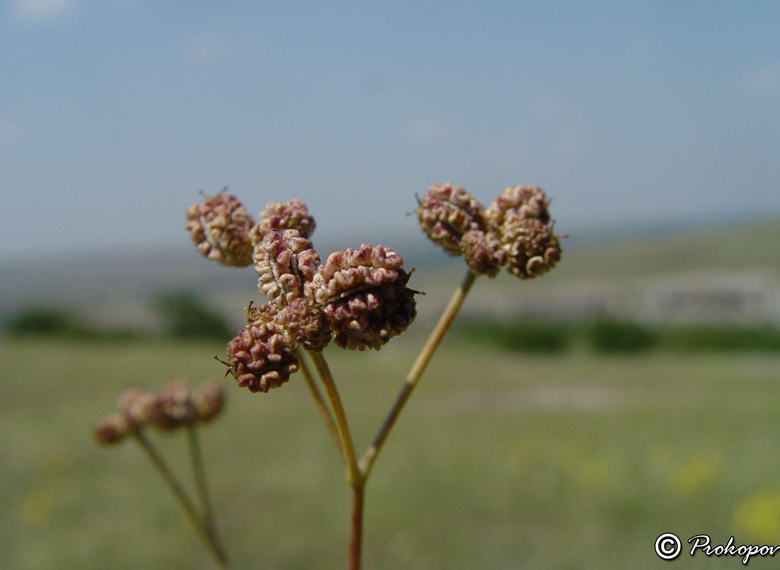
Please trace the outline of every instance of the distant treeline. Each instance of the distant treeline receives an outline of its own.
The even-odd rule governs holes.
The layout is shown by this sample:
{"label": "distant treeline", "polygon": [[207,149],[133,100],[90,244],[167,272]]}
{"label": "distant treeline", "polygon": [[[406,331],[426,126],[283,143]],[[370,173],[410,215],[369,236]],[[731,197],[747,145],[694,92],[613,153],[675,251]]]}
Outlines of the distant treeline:
{"label": "distant treeline", "polygon": [[[87,325],[79,316],[61,308],[46,306],[30,306],[7,317],[4,329],[7,334],[17,337],[44,336],[53,337],[64,337],[83,340],[104,340],[113,341],[136,340],[157,336],[127,329],[98,327]],[[190,293],[173,293],[159,296],[153,303],[153,307],[158,313],[163,324],[161,335],[168,338],[187,339],[209,339],[228,340],[236,333],[229,328],[221,315],[211,309],[200,299]]]}
{"label": "distant treeline", "polygon": [[636,353],[656,349],[689,351],[780,351],[780,330],[774,327],[746,327],[734,325],[710,325],[651,327],[630,321],[620,321],[612,319],[601,319],[586,323],[524,321],[504,322],[471,318],[461,322],[457,328],[462,339],[472,342],[498,345],[508,350],[544,353],[561,353],[575,345],[586,346],[600,353]]}

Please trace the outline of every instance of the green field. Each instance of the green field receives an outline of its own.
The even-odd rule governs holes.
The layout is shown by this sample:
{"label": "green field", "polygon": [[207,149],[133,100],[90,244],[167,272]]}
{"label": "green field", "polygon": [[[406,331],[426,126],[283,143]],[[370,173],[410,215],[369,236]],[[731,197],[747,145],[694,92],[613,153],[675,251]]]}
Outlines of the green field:
{"label": "green field", "polygon": [[[661,532],[674,532],[684,539],[705,532],[718,544],[735,535],[738,544],[780,543],[780,355],[692,355],[661,352],[642,356],[600,356],[581,350],[548,357],[492,352],[449,339],[438,354],[378,461],[367,491],[365,567],[379,569],[610,569],[675,567],[654,557],[653,542]],[[129,386],[155,387],[177,376],[193,383],[221,377],[222,367],[210,358],[223,351],[220,345],[157,343],[114,344],[3,340],[0,344],[0,448],[3,454],[0,475],[0,569],[212,568],[200,543],[160,479],[132,442],[109,450],[95,445],[89,432],[95,419],[111,411],[118,392]],[[202,432],[220,528],[236,568],[328,569],[345,567],[349,497],[339,459],[302,380],[298,377],[271,394],[249,394],[225,378],[229,399],[225,415]],[[412,332],[377,353],[356,354],[327,349],[360,450],[369,442],[413,358],[417,339]],[[187,474],[184,436],[155,437],[181,474]],[[682,556],[675,564],[687,568],[738,568],[740,560]],[[776,567],[775,559],[753,559],[750,567]]]}

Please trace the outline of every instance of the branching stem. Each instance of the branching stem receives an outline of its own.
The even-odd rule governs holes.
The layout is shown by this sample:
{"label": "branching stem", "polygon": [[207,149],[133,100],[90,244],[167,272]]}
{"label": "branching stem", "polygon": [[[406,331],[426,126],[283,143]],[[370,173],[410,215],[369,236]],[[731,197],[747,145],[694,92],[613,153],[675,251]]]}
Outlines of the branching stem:
{"label": "branching stem", "polygon": [[191,461],[195,478],[197,489],[203,512],[203,524],[212,541],[217,545],[224,556],[224,550],[221,545],[217,532],[213,509],[208,488],[201,448],[199,435],[195,423],[188,425],[188,437]]}
{"label": "branching stem", "polygon": [[149,440],[142,432],[137,432],[135,437],[158,472],[163,478],[170,489],[179,501],[185,512],[214,557],[223,568],[230,567],[223,549],[214,536],[210,533],[187,494],[159,453]]}
{"label": "branching stem", "polygon": [[333,416],[326,403],[321,392],[316,383],[311,371],[305,361],[302,349],[298,351],[298,357],[300,364],[300,369],[315,402],[322,416],[340,454],[344,459],[344,454],[338,430],[334,421]]}
{"label": "branching stem", "polygon": [[357,466],[357,462],[353,444],[344,409],[338,391],[327,363],[321,351],[309,351],[312,360],[323,384],[332,408],[338,434],[347,468],[347,478],[351,486],[362,485],[363,478]]}
{"label": "branching stem", "polygon": [[458,313],[477,276],[469,270],[459,286],[419,354],[407,377],[406,381],[399,393],[394,404],[371,445],[361,459],[359,466],[362,477],[367,480],[374,462],[394,424],[412,392]]}

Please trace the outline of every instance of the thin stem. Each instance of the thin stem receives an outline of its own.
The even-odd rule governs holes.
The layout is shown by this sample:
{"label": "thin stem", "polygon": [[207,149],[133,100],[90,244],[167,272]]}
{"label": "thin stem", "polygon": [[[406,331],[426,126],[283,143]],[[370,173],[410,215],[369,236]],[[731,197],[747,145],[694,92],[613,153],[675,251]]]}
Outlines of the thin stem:
{"label": "thin stem", "polygon": [[394,404],[371,445],[362,458],[359,466],[363,478],[367,479],[374,462],[397,418],[451,325],[476,279],[476,275],[469,270],[459,286],[419,354],[407,377],[406,381],[399,393]]}
{"label": "thin stem", "polygon": [[304,359],[303,351],[298,350],[298,356],[300,364],[300,369],[314,399],[316,404],[337,447],[339,452],[343,459],[344,455],[337,428],[332,415],[323,397],[321,392],[316,383],[309,368]]}
{"label": "thin stem", "polygon": [[364,486],[353,486],[351,520],[351,528],[349,570],[360,570],[361,563],[362,530],[364,494]]}
{"label": "thin stem", "polygon": [[217,545],[224,556],[224,552],[216,529],[216,525],[205,472],[200,442],[196,425],[191,423],[188,427],[188,436],[191,461],[195,477],[196,485],[203,511],[203,523],[213,542]]}
{"label": "thin stem", "polygon": [[134,435],[158,472],[163,478],[180,503],[188,517],[220,565],[225,568],[229,567],[227,559],[219,544],[217,544],[204,525],[194,505],[157,450],[143,433],[139,432]]}
{"label": "thin stem", "polygon": [[326,393],[333,409],[334,417],[339,437],[347,466],[347,479],[352,487],[361,486],[363,479],[358,467],[353,444],[347,420],[339,394],[331,373],[323,354],[319,351],[310,351],[309,353],[325,388]]}

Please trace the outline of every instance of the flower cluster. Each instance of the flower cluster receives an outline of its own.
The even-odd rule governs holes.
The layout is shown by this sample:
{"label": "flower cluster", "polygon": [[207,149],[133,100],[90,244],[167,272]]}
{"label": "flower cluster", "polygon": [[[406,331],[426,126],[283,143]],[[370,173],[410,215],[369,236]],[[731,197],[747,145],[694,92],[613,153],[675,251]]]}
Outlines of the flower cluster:
{"label": "flower cluster", "polygon": [[223,409],[225,398],[222,387],[215,383],[206,383],[193,393],[182,381],[172,381],[158,393],[143,389],[131,388],[121,394],[117,403],[117,412],[98,421],[94,429],[97,440],[102,444],[113,444],[148,427],[152,427],[165,431],[171,431],[191,424],[211,422]]}
{"label": "flower cluster", "polygon": [[463,256],[470,269],[475,273],[495,277],[504,265],[511,273],[522,279],[532,278],[551,270],[561,258],[560,236],[555,235],[548,208],[549,202],[543,190],[536,186],[518,186],[507,188],[496,197],[489,208],[482,206],[473,194],[469,194],[461,187],[447,183],[442,185],[433,185],[418,202],[417,214],[422,231],[436,244],[452,255]]}
{"label": "flower cluster", "polygon": [[[267,392],[284,384],[299,367],[297,348],[321,352],[333,339],[337,346],[350,350],[379,349],[391,339],[407,329],[416,316],[415,291],[406,287],[410,274],[404,270],[402,257],[387,247],[364,244],[357,250],[349,249],[331,254],[323,263],[310,240],[316,224],[304,202],[292,199],[289,203],[269,203],[260,214],[258,222],[247,225],[242,218],[230,227],[231,232],[244,232],[242,241],[252,245],[251,261],[258,275],[258,289],[269,301],[260,307],[248,306],[247,325],[228,344],[226,365],[237,383],[253,392]],[[208,208],[208,201],[191,207],[188,212],[199,212]],[[206,249],[196,241],[199,251]]]}

